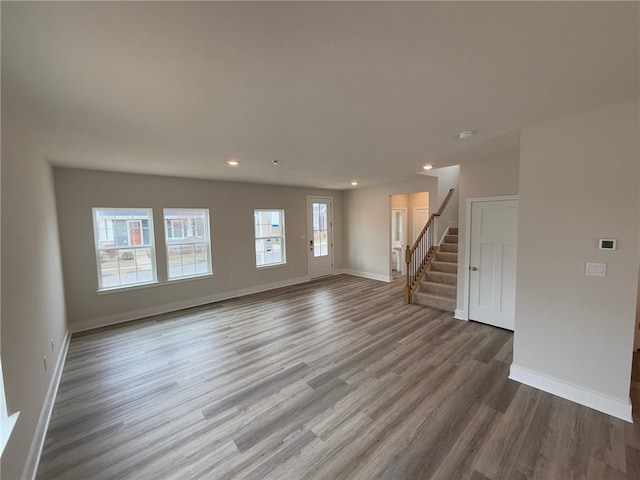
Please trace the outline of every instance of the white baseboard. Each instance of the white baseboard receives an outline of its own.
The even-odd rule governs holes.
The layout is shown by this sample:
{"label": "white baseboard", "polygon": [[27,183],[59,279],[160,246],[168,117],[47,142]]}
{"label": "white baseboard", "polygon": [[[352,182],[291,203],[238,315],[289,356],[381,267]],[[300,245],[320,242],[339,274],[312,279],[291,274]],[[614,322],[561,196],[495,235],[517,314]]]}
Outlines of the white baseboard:
{"label": "white baseboard", "polygon": [[79,332],[139,319],[155,315],[167,313],[220,301],[275,289],[307,282],[309,281],[309,277],[305,276],[267,284],[235,290],[198,298],[140,309],[128,312],[101,317],[72,324],[70,326],[72,333]]}
{"label": "white baseboard", "polygon": [[346,269],[342,269],[342,273],[354,276],[375,280],[381,281],[389,283],[393,281],[393,277],[389,275],[378,274],[356,270]]}
{"label": "white baseboard", "polygon": [[57,362],[51,380],[40,415],[22,476],[23,479],[34,479],[37,471],[53,409],[65,362],[69,346],[71,334],[68,330],[63,340]]}
{"label": "white baseboard", "polygon": [[510,373],[509,378],[524,384],[555,395],[632,423],[632,408],[631,401],[625,402],[573,385],[555,379],[512,364],[510,368]]}
{"label": "white baseboard", "polygon": [[460,320],[468,321],[468,316],[466,311],[462,309],[456,309],[454,313],[454,318]]}

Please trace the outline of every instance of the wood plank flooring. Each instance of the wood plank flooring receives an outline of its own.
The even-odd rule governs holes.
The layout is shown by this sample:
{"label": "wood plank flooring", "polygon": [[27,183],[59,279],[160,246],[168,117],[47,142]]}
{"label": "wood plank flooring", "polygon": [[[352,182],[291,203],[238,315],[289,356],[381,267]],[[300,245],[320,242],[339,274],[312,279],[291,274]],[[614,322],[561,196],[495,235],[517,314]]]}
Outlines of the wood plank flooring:
{"label": "wood plank flooring", "polygon": [[640,431],[638,427],[507,379],[512,353],[512,333],[485,325],[455,320],[450,313],[402,303],[402,281],[387,284],[343,275],[310,283],[241,298],[80,335],[73,336],[37,476],[41,479],[438,479],[640,479]]}

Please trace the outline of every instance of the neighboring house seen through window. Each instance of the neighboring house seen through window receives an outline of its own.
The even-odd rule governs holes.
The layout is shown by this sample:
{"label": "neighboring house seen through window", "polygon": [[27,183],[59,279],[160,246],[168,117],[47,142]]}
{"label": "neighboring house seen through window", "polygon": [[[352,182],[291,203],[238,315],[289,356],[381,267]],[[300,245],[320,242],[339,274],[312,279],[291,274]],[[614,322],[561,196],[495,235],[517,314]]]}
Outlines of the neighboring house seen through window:
{"label": "neighboring house seen through window", "polygon": [[284,218],[284,210],[260,210],[256,209],[254,213],[256,266],[261,267],[285,264],[286,260]]}
{"label": "neighboring house seen through window", "polygon": [[209,224],[209,209],[164,209],[165,238],[167,250],[168,279],[175,279],[212,274],[212,269]]}
{"label": "neighboring house seen through window", "polygon": [[93,208],[93,213],[95,244],[98,270],[98,286],[100,290],[105,290],[157,282],[153,232],[153,217],[151,209],[143,208]]}

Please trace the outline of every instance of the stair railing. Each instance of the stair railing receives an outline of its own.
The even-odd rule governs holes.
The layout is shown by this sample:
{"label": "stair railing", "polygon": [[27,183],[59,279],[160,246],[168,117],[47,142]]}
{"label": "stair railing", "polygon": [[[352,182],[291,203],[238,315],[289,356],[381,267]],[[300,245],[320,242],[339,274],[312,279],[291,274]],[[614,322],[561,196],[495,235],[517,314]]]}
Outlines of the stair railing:
{"label": "stair railing", "polygon": [[452,187],[449,191],[439,210],[431,215],[412,247],[407,246],[405,253],[406,273],[406,281],[404,301],[407,304],[411,303],[411,299],[418,287],[428,267],[434,258],[438,248],[434,241],[435,231],[435,219],[442,215],[455,190]]}

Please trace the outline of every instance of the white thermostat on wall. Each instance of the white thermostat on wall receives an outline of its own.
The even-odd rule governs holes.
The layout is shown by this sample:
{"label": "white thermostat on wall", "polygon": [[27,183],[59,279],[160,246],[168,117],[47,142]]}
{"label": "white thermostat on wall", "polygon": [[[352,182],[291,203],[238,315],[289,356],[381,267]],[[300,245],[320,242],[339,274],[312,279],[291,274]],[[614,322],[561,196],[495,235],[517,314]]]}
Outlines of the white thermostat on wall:
{"label": "white thermostat on wall", "polygon": [[602,250],[616,250],[617,246],[617,240],[613,239],[599,239],[599,249]]}

